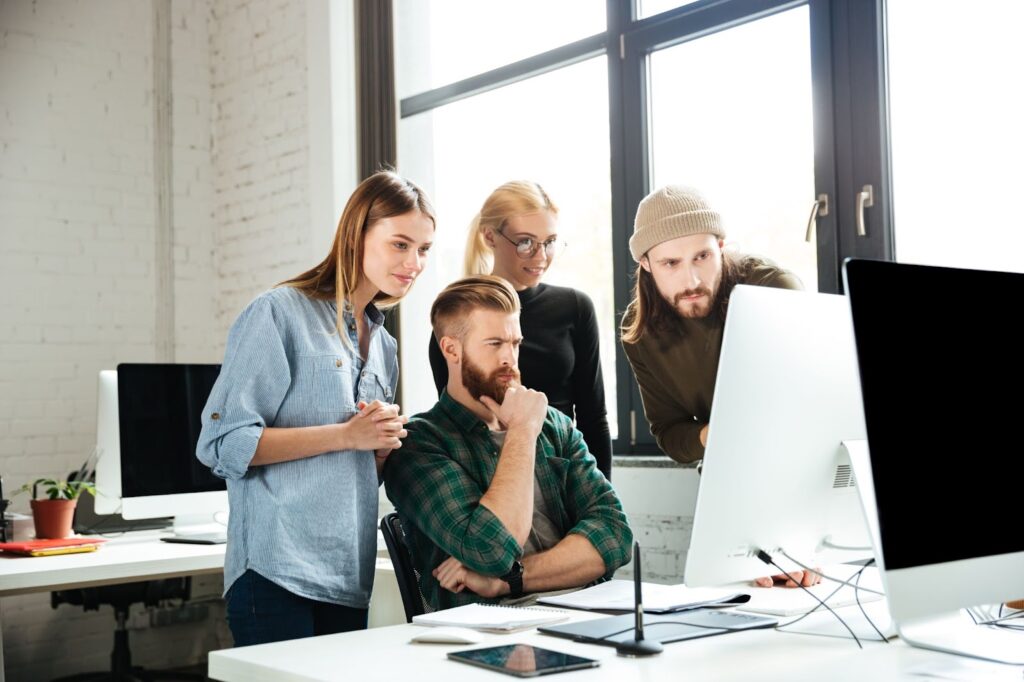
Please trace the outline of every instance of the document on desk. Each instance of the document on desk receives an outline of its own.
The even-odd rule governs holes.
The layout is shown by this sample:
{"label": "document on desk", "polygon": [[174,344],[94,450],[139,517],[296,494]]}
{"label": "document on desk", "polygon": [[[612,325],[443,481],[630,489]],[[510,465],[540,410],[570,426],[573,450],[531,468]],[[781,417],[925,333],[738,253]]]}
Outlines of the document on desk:
{"label": "document on desk", "polygon": [[[689,588],[682,584],[674,585],[665,585],[653,583],[642,583],[643,606],[646,613],[670,613],[711,606],[740,604],[749,600],[749,594],[734,589],[710,588]],[[604,611],[634,611],[634,583],[629,580],[611,580],[588,588],[569,593],[543,597],[537,602],[560,607]]]}
{"label": "document on desk", "polygon": [[526,607],[505,606],[475,603],[430,613],[413,616],[413,624],[433,626],[456,626],[491,632],[514,632],[548,624],[559,622],[568,618],[567,614],[549,609]]}

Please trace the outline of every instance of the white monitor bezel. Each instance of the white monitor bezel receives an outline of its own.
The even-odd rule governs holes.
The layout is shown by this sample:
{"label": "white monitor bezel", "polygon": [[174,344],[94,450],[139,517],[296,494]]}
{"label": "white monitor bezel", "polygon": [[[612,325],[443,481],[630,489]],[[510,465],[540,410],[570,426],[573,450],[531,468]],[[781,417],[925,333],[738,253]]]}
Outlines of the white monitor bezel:
{"label": "white monitor bezel", "polygon": [[[732,292],[722,346],[708,436],[684,578],[690,586],[713,585],[755,578],[779,572],[755,557],[756,549],[764,549],[787,570],[798,568],[779,553],[781,549],[803,563],[816,564],[861,560],[874,557],[856,487],[833,488],[838,466],[849,466],[849,458],[840,441],[866,438],[848,306],[842,296],[739,285]],[[829,538],[837,545],[858,547],[853,551],[827,548],[822,542]]]}
{"label": "white monitor bezel", "polygon": [[105,515],[119,513],[125,520],[133,520],[168,517],[208,517],[210,522],[215,522],[214,516],[228,511],[228,495],[227,490],[167,495],[122,497],[121,468],[120,428],[118,413],[118,395],[117,370],[102,370],[98,377],[96,490],[95,513]]}

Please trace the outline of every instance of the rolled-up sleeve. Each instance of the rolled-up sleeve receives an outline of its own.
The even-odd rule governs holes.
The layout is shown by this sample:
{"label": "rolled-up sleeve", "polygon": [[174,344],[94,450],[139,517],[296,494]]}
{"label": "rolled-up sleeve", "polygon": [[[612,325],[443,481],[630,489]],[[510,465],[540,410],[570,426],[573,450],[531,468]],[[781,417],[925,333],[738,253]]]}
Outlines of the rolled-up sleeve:
{"label": "rolled-up sleeve", "polygon": [[245,476],[264,428],[272,425],[289,388],[291,373],[281,331],[275,320],[273,307],[266,298],[258,298],[243,311],[230,330],[222,368],[202,414],[202,427],[197,446],[197,458],[217,476],[226,479],[238,479]]}
{"label": "rolled-up sleeve", "polygon": [[445,451],[443,443],[434,435],[431,428],[422,421],[414,420],[407,426],[409,435],[403,443],[403,447],[390,456],[384,470],[386,492],[398,511],[413,521],[419,530],[445,554],[454,557],[470,569],[485,575],[503,575],[509,571],[514,560],[522,556],[523,549],[494,513],[479,502],[484,492],[460,464],[452,460]]}

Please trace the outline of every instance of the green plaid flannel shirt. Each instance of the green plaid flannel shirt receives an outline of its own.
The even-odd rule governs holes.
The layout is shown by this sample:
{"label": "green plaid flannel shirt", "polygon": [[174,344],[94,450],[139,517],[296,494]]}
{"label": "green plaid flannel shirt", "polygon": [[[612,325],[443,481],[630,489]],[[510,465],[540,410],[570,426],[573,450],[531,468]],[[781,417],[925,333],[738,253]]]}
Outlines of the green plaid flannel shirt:
{"label": "green plaid flannel shirt", "polygon": [[[428,604],[437,609],[486,600],[467,590],[457,594],[441,588],[430,572],[449,556],[453,556],[468,568],[484,575],[499,576],[510,571],[513,561],[522,557],[523,549],[496,516],[479,502],[490,485],[500,455],[485,423],[443,391],[438,403],[431,410],[413,417],[407,425],[408,435],[401,448],[390,455],[384,467],[385,490],[400,516],[420,582],[421,591]],[[569,418],[550,406],[536,448],[535,474],[554,521],[564,536],[574,532],[588,539],[603,558],[607,578],[628,561],[633,536],[615,491],[599,470],[582,437]]]}

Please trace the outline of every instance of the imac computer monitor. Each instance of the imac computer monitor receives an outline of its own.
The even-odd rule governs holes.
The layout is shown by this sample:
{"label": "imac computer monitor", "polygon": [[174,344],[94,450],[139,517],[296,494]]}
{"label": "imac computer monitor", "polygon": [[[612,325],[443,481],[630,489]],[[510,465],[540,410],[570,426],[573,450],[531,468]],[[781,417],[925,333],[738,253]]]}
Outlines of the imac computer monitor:
{"label": "imac computer monitor", "polygon": [[760,548],[787,570],[799,568],[781,553],[809,566],[872,558],[871,544],[850,463],[843,441],[864,440],[865,434],[848,305],[843,296],[740,285],[731,294],[720,357],[706,449],[684,577],[689,586],[703,586],[756,578],[780,572],[755,557]]}
{"label": "imac computer monitor", "polygon": [[1024,410],[1024,338],[1021,333],[1020,312],[1024,295],[1024,275],[851,259],[843,267],[851,312],[860,374],[874,496],[872,512],[877,514],[882,574],[892,615],[902,639],[919,646],[1024,665],[1024,633],[976,626],[959,609],[1024,598],[1024,526],[1020,490],[1024,469],[1021,427]]}
{"label": "imac computer monitor", "polygon": [[117,370],[103,370],[99,377],[96,483],[97,489],[96,512],[100,514],[120,513],[126,520],[174,516],[176,531],[191,526],[219,524],[224,519],[214,519],[215,513],[228,511],[228,501],[225,482],[212,474],[195,456],[201,424],[201,412],[219,373],[219,365],[173,364],[120,364]]}

